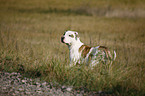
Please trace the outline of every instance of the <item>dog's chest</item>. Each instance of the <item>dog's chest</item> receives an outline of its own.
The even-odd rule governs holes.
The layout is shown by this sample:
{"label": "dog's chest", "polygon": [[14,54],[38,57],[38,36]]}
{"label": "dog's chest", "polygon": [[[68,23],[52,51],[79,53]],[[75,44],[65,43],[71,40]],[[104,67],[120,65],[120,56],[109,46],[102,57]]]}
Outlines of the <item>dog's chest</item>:
{"label": "dog's chest", "polygon": [[76,61],[80,59],[81,57],[81,55],[78,49],[78,48],[73,47],[73,48],[70,49],[70,60],[72,61]]}

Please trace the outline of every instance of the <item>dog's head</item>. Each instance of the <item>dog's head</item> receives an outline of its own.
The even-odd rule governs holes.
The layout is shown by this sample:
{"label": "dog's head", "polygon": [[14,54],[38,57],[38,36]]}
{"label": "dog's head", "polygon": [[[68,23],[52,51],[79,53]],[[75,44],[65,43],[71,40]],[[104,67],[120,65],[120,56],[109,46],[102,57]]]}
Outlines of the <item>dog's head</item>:
{"label": "dog's head", "polygon": [[61,42],[67,44],[67,45],[71,45],[75,43],[76,41],[77,43],[78,38],[79,40],[78,36],[78,33],[74,31],[66,31],[61,38]]}

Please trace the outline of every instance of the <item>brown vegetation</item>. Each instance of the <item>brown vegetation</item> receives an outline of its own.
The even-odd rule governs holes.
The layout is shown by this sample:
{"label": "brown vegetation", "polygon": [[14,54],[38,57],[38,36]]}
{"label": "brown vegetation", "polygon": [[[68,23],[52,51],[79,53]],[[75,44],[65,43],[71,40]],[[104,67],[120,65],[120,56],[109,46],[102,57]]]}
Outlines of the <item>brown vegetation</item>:
{"label": "brown vegetation", "polygon": [[[77,0],[70,1],[66,0],[60,2],[60,0],[56,0],[53,2],[50,0],[46,1],[44,0],[41,2],[38,0],[24,1],[26,0],[9,0],[11,1],[4,0],[0,0],[0,70],[11,71],[17,71],[25,74],[29,74],[29,76],[40,76],[43,80],[52,81],[56,81],[61,84],[72,85],[78,88],[83,87],[89,90],[99,92],[97,91],[102,91],[113,94],[120,95],[136,95],[140,96],[145,94],[145,86],[144,88],[145,82],[145,73],[144,75],[145,69],[145,49],[145,29],[145,16],[115,16],[97,15],[97,11],[93,11],[96,7],[97,10],[101,8],[107,12],[111,12],[106,10],[120,10],[124,13],[124,10],[128,10],[136,9],[145,10],[144,1],[140,0],[123,0],[119,1],[115,0],[108,1],[100,0],[95,0],[82,2]],[[63,44],[61,44],[60,39],[65,30],[69,29],[78,31],[82,41],[87,45],[94,46],[100,45],[109,47],[109,49],[115,49],[117,53],[117,59],[111,66],[107,65],[99,64],[92,70],[85,66],[78,66],[71,68],[71,69],[67,67],[69,63],[68,48]],[[90,14],[88,10],[92,10],[95,14]],[[100,10],[102,12],[98,14],[104,14],[104,12]],[[105,6],[111,6],[111,9],[110,8]],[[77,7],[81,7],[80,9]]]}

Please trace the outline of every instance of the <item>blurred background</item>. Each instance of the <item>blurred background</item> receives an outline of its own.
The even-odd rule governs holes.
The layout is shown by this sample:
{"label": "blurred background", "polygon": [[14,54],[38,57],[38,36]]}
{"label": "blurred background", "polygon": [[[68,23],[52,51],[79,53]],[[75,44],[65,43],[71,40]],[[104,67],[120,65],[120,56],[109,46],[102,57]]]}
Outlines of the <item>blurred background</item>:
{"label": "blurred background", "polygon": [[[0,0],[0,70],[3,71],[14,72],[14,71],[22,73],[30,77],[39,77],[43,80],[60,82],[58,83],[63,84],[77,86],[84,86],[90,90],[97,91],[101,90],[121,95],[126,95],[126,96],[131,94],[140,96],[144,94],[145,76],[144,71],[145,73],[145,49],[145,0]],[[89,71],[85,69],[81,69],[84,71],[71,71],[64,67],[69,65],[69,52],[67,46],[60,42],[60,38],[66,30],[73,30],[78,32],[82,42],[90,46],[97,46],[99,45],[106,46],[112,50],[116,50],[117,54],[117,59],[113,64],[111,68],[111,75],[101,68],[105,67],[97,67],[98,69]],[[106,73],[108,74],[102,74],[102,71]]]}

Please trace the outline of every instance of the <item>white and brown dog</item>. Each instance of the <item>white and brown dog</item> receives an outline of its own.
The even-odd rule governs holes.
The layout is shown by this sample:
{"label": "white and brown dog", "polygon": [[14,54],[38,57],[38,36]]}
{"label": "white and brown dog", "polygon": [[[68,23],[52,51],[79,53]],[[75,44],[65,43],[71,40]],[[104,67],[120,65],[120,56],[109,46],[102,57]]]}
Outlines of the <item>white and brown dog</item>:
{"label": "white and brown dog", "polygon": [[113,56],[111,56],[110,52],[107,47],[101,46],[94,47],[90,47],[81,42],[79,36],[78,38],[78,33],[74,31],[66,31],[61,38],[61,42],[66,44],[67,46],[68,44],[70,59],[70,66],[74,66],[73,65],[85,63],[85,64],[90,66],[91,67],[92,67],[99,63],[100,61],[106,63],[106,62],[115,60],[116,56],[116,54],[115,50]]}

